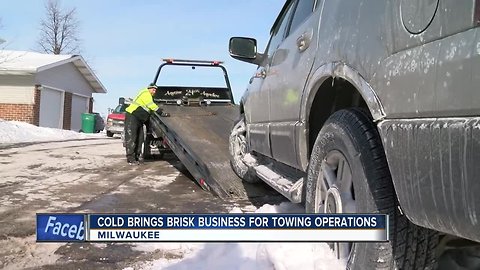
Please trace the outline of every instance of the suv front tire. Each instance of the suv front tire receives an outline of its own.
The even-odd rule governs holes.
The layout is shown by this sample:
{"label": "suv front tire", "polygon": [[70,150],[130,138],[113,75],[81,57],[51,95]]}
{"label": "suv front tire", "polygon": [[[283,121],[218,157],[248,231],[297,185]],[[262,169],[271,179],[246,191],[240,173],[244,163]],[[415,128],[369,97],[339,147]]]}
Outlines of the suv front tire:
{"label": "suv front tire", "polygon": [[436,264],[436,247],[438,243],[438,233],[412,224],[400,211],[393,184],[379,134],[371,118],[365,111],[354,108],[335,112],[326,122],[319,133],[313,148],[309,167],[306,188],[306,211],[311,213],[330,212],[356,213],[376,213],[389,215],[389,223],[390,241],[379,243],[334,243],[330,244],[338,259],[343,259],[347,264],[347,269],[434,269]]}

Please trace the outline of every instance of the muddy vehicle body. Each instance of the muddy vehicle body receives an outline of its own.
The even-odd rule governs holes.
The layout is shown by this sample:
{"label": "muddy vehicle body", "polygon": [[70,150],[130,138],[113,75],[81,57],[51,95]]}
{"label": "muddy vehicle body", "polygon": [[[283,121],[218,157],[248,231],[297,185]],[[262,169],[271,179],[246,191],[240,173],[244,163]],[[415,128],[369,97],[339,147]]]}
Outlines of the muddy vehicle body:
{"label": "muddy vehicle body", "polygon": [[229,49],[232,57],[258,66],[240,103],[241,118],[236,124],[230,137],[232,166],[239,176],[249,182],[264,181],[295,203],[304,203],[308,212],[346,213],[389,213],[391,238],[390,243],[368,244],[332,243],[338,257],[348,262],[347,267],[353,269],[374,269],[378,268],[419,269],[434,267],[436,258],[436,248],[442,240],[451,237],[480,242],[480,182],[478,176],[480,172],[480,90],[480,74],[478,70],[480,63],[480,2],[473,0],[456,1],[452,0],[353,1],[287,0],[272,28],[270,40],[264,52],[258,53],[256,39],[237,36],[230,39]]}

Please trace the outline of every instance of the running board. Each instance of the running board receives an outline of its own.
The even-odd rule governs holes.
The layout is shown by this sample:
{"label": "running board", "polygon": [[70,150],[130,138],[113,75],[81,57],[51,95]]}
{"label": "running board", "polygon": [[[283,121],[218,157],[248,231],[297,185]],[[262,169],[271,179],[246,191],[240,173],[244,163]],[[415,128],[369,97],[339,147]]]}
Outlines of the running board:
{"label": "running board", "polygon": [[288,179],[281,175],[277,173],[268,167],[264,165],[254,166],[254,170],[256,171],[257,176],[280,193],[287,198],[293,203],[301,203],[302,197],[303,181],[303,177],[295,181]]}

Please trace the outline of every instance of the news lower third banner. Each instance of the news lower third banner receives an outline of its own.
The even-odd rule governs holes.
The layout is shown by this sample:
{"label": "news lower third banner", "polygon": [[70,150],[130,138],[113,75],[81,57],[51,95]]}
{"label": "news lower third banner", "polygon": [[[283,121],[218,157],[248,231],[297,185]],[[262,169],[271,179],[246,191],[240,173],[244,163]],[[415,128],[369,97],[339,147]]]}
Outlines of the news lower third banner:
{"label": "news lower third banner", "polygon": [[183,242],[335,242],[339,241],[354,242],[375,242],[388,241],[388,216],[376,214],[37,214],[37,220],[36,229],[38,242]]}

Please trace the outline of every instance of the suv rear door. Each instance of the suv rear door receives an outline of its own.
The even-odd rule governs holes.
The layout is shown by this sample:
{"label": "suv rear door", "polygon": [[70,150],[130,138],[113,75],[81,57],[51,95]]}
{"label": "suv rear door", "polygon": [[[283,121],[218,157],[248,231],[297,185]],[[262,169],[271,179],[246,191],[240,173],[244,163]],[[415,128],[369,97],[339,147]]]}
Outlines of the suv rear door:
{"label": "suv rear door", "polygon": [[258,68],[256,74],[251,78],[248,90],[248,97],[245,104],[245,110],[248,127],[250,148],[254,151],[262,154],[271,158],[270,133],[270,102],[269,85],[279,78],[274,72],[276,72],[271,66],[272,60],[279,45],[283,40],[288,29],[289,23],[295,5],[295,0],[287,2],[283,8],[272,28],[270,40],[264,53],[265,57],[262,64]]}

